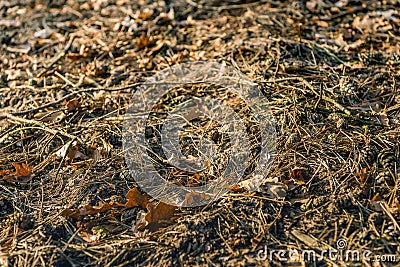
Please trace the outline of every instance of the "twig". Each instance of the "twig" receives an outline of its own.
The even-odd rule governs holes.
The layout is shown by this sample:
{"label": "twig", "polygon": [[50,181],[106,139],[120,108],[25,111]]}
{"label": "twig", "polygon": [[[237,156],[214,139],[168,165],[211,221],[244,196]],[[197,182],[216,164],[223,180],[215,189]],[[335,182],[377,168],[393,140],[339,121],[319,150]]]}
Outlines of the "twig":
{"label": "twig", "polygon": [[342,64],[346,63],[337,56],[324,47],[320,46],[321,45],[314,44],[317,49],[321,51],[321,50],[333,58],[337,61]]}
{"label": "twig", "polygon": [[329,102],[334,105],[341,111],[350,116],[351,116],[351,112],[346,108],[334,100],[326,96],[322,95],[321,95],[317,92],[315,90],[310,83],[303,78],[301,77],[299,77],[299,81],[300,81],[308,88],[317,96],[321,98],[323,100]]}
{"label": "twig", "polygon": [[60,134],[72,139],[76,139],[77,137],[63,131],[50,129],[46,125],[41,122],[33,120],[21,118],[15,116],[11,114],[8,114],[4,116],[9,120],[21,123],[31,124],[39,126],[42,129],[53,134]]}
{"label": "twig", "polygon": [[79,90],[81,90],[81,88],[69,80],[64,76],[57,71],[55,71],[55,75],[56,75],[70,85],[75,88]]}
{"label": "twig", "polygon": [[229,9],[236,9],[245,8],[253,6],[260,5],[264,3],[272,2],[273,1],[267,0],[257,1],[252,3],[248,3],[232,5],[223,5],[218,7],[216,6],[205,5],[203,4],[197,3],[191,0],[186,0],[186,3],[197,8],[202,9],[206,9],[210,10],[221,11]]}
{"label": "twig", "polygon": [[355,117],[355,116],[342,113],[332,111],[328,109],[320,107],[315,107],[310,105],[306,105],[305,107],[322,111],[330,114],[333,113],[337,114],[344,118],[348,118],[353,120],[358,121],[364,124],[378,126],[382,127],[386,127],[385,125],[375,122],[366,120],[359,118]]}

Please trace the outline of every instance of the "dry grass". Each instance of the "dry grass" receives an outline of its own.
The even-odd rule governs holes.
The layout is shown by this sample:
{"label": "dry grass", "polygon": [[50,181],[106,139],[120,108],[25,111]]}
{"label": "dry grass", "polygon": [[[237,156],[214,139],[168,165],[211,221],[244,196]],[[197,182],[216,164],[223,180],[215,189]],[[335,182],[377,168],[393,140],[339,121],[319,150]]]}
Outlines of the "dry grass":
{"label": "dry grass", "polygon": [[[349,249],[370,250],[376,255],[396,255],[399,261],[400,214],[399,167],[400,162],[399,33],[398,1],[360,3],[355,1],[332,3],[325,1],[290,2],[257,1],[178,1],[76,1],[43,3],[6,1],[0,4],[0,63],[0,94],[0,170],[14,170],[12,163],[23,163],[33,167],[31,179],[0,179],[0,265],[33,266],[107,266],[142,265],[165,266],[225,265],[229,266],[288,265],[275,258],[269,263],[257,260],[257,252],[266,245],[271,249],[315,249],[319,254],[326,247],[335,247],[338,238],[346,238]],[[277,153],[269,176],[289,186],[285,200],[274,200],[262,193],[233,192],[205,207],[178,210],[177,221],[155,232],[141,232],[135,228],[144,211],[139,208],[113,208],[99,214],[73,219],[62,215],[63,209],[123,200],[129,189],[137,186],[124,163],[121,132],[123,118],[132,95],[139,83],[156,72],[176,63],[199,60],[223,61],[239,69],[259,85],[268,100],[277,125]],[[72,139],[77,141],[81,153],[92,157],[95,147],[102,151],[99,159],[56,159],[52,154]],[[349,263],[324,258],[317,266],[345,265]],[[395,266],[395,262],[382,262],[382,266]],[[359,262],[354,264],[372,266],[372,262]]]}

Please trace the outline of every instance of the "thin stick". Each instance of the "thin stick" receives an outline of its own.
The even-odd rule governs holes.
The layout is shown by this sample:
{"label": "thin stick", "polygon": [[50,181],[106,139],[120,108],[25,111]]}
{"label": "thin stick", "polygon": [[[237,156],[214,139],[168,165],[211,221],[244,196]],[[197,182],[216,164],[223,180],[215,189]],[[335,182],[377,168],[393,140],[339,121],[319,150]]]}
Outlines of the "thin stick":
{"label": "thin stick", "polygon": [[33,120],[21,118],[14,116],[10,114],[6,114],[5,117],[10,120],[13,121],[21,123],[31,124],[39,126],[42,129],[53,134],[60,134],[72,139],[76,139],[77,137],[63,131],[50,129],[46,125],[41,122]]}
{"label": "thin stick", "polygon": [[334,100],[326,96],[322,95],[321,95],[317,92],[315,90],[310,83],[303,78],[301,77],[299,77],[299,81],[300,81],[308,88],[317,96],[321,98],[323,100],[331,103],[335,106],[341,111],[350,116],[351,114],[351,112],[346,108]]}

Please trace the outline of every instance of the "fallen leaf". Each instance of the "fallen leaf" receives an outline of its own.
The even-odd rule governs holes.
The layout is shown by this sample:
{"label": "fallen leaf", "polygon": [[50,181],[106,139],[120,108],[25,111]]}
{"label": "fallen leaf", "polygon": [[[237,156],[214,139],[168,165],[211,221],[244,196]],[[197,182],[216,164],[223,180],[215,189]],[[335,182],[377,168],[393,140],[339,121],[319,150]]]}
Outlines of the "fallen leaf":
{"label": "fallen leaf", "polygon": [[15,167],[15,172],[11,174],[11,170],[8,170],[0,171],[0,175],[3,175],[2,179],[6,180],[10,180],[13,182],[26,183],[31,180],[31,175],[33,167],[28,166],[24,163],[20,164],[15,162],[11,164]]}
{"label": "fallen leaf", "polygon": [[86,155],[79,151],[79,146],[78,146],[76,141],[69,141],[63,146],[54,153],[53,155],[55,155],[57,159],[65,159],[65,164],[68,165],[75,159],[79,158],[85,160],[89,158]]}
{"label": "fallen leaf", "polygon": [[366,184],[366,183],[368,179],[368,175],[367,168],[362,168],[358,174],[357,175],[359,180],[363,185]]}
{"label": "fallen leaf", "polygon": [[33,168],[28,166],[24,163],[20,164],[16,163],[13,163],[14,168],[15,166],[16,171],[14,175],[15,176],[18,178],[21,177],[25,177],[30,175]]}
{"label": "fallen leaf", "polygon": [[155,231],[157,230],[165,224],[170,223],[176,209],[176,207],[162,202],[160,202],[157,206],[153,207],[155,206],[151,203],[148,203],[147,208],[148,212],[145,216],[143,220],[138,227],[138,230],[142,231],[146,229],[148,229],[151,231]]}
{"label": "fallen leaf", "polygon": [[185,199],[182,205],[184,207],[193,206],[202,205],[210,199],[210,196],[206,194],[202,193],[194,192],[190,192],[185,195]]}
{"label": "fallen leaf", "polygon": [[67,217],[73,218],[77,218],[89,215],[92,215],[104,212],[112,208],[118,206],[115,204],[104,203],[103,205],[97,206],[86,205],[82,208],[70,209],[66,209],[62,211],[61,215]]}
{"label": "fallen leaf", "polygon": [[305,179],[307,168],[302,167],[298,167],[296,166],[291,170],[290,174],[290,178],[297,184],[301,185],[305,184]]}
{"label": "fallen leaf", "polygon": [[147,195],[142,194],[137,188],[132,188],[134,189],[130,189],[126,195],[127,201],[127,203],[123,205],[128,208],[136,207],[138,206],[143,208],[147,208],[148,202],[148,200]]}
{"label": "fallen leaf", "polygon": [[7,176],[11,174],[12,172],[12,170],[0,170],[0,176]]}
{"label": "fallen leaf", "polygon": [[[72,209],[68,208],[62,211],[61,215],[65,217],[76,218],[83,217],[88,215],[92,215],[100,213],[107,211],[112,208],[117,207],[125,207],[129,208],[136,207],[141,207],[148,210],[150,212],[151,208],[148,208],[150,204],[146,195],[142,194],[137,188],[132,188],[134,189],[129,190],[126,196],[128,202],[124,204],[116,202],[104,203],[100,205],[96,206],[87,205],[83,206],[85,207]],[[157,209],[156,213],[155,218],[157,218],[159,212]]]}
{"label": "fallen leaf", "polygon": [[151,44],[151,42],[150,38],[143,34],[137,39],[136,44],[139,49],[142,49],[146,47],[150,44]]}
{"label": "fallen leaf", "polygon": [[81,106],[81,102],[77,99],[73,99],[69,101],[66,104],[66,105],[68,112],[70,112],[74,111],[80,107]]}

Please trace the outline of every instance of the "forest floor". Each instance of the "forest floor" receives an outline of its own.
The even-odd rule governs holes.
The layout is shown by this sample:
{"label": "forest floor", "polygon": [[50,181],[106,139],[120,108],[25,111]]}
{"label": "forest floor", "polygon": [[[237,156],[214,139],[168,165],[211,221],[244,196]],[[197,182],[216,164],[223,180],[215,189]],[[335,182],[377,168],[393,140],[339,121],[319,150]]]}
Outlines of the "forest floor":
{"label": "forest floor", "polygon": [[[337,266],[396,266],[400,260],[400,95],[400,2],[396,0],[379,1],[325,0],[296,1],[184,0],[162,0],[20,1],[0,1],[0,266]],[[217,200],[203,207],[183,208],[162,207],[143,192],[130,175],[124,159],[121,126],[131,98],[139,84],[159,71],[178,63],[195,61],[223,62],[238,69],[258,85],[269,102],[276,125],[276,154],[263,191],[249,192],[237,186]],[[313,251],[317,255],[315,261],[287,255],[291,252]],[[272,182],[282,189],[277,193],[267,191]],[[348,251],[360,253],[360,258],[344,258]]]}

